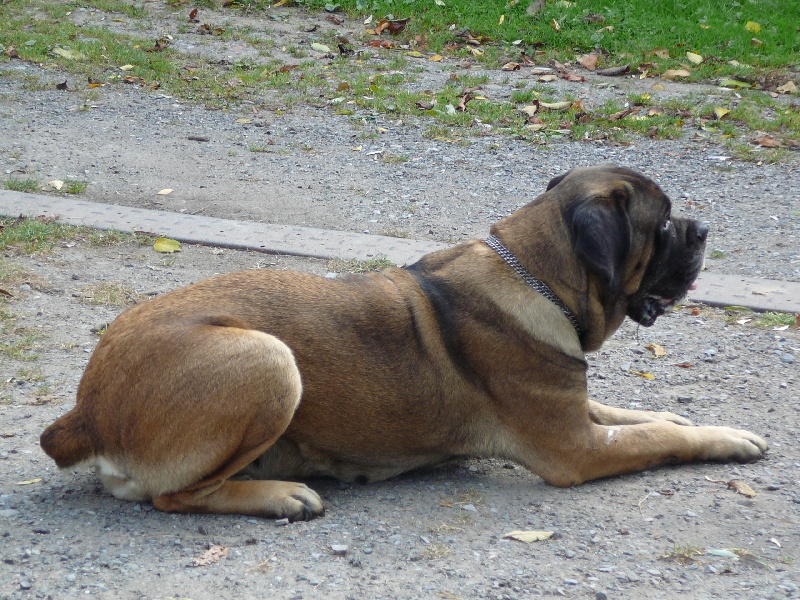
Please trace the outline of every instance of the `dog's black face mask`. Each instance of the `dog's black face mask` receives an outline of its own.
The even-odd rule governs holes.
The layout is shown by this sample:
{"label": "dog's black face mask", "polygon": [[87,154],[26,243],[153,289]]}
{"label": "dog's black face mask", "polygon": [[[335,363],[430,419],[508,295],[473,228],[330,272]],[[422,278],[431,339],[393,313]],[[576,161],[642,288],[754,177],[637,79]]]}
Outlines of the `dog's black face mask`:
{"label": "dog's black face mask", "polygon": [[702,267],[708,227],[695,220],[683,218],[672,218],[664,221],[660,226],[656,241],[656,252],[644,276],[638,291],[630,299],[627,314],[630,318],[646,327],[650,326],[688,292]]}

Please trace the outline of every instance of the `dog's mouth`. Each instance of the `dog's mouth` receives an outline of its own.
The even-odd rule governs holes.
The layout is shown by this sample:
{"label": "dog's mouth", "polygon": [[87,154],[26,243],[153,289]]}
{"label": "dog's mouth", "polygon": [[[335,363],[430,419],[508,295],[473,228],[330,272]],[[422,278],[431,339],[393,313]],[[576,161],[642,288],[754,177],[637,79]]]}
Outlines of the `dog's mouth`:
{"label": "dog's mouth", "polygon": [[648,295],[643,299],[638,317],[636,321],[645,327],[649,327],[653,325],[658,318],[672,308],[677,302],[678,298],[663,298],[658,296]]}

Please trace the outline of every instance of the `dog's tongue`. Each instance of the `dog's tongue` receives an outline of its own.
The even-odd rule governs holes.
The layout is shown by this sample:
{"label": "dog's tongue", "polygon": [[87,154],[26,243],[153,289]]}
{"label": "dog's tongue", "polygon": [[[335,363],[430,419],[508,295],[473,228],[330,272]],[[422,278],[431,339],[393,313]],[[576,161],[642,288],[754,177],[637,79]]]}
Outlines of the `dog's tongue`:
{"label": "dog's tongue", "polygon": [[697,289],[697,283],[695,282],[690,285],[688,289],[691,291]]}

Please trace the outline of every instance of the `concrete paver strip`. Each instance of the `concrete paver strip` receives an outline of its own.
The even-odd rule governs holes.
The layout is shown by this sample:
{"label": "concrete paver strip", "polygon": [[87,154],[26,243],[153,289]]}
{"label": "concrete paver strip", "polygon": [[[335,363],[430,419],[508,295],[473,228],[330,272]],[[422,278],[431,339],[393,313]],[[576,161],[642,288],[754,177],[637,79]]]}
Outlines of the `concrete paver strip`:
{"label": "concrete paver strip", "polygon": [[[447,246],[440,243],[304,227],[256,223],[90,202],[65,198],[0,190],[0,214],[8,216],[41,216],[55,217],[65,223],[127,232],[140,231],[166,236],[185,243],[194,243],[212,246],[327,259],[334,258],[366,260],[384,256],[397,265],[411,264],[425,254]],[[699,276],[697,289],[689,293],[690,300],[716,306],[743,306],[753,310],[800,313],[800,283],[760,279],[704,272]]]}

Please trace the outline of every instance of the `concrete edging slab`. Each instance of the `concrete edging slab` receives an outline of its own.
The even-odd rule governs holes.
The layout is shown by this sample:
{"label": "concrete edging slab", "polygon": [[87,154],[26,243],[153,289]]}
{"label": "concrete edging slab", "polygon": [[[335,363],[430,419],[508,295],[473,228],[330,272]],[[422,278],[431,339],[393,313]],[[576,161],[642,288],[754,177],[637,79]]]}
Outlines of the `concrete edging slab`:
{"label": "concrete edging slab", "polygon": [[[229,248],[326,259],[335,258],[366,260],[382,256],[399,265],[411,264],[427,253],[448,247],[440,243],[304,227],[257,223],[83,201],[75,199],[0,190],[0,214],[13,217],[20,216],[34,217],[43,215],[56,218],[69,224],[131,232],[148,232],[172,238],[182,242]],[[774,311],[800,313],[800,283],[761,279],[703,272],[698,279],[698,287],[689,294],[690,300],[716,306],[742,306],[758,311]]]}

